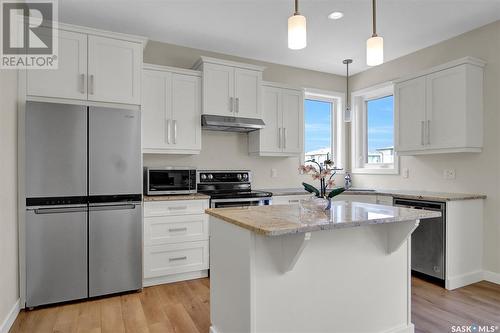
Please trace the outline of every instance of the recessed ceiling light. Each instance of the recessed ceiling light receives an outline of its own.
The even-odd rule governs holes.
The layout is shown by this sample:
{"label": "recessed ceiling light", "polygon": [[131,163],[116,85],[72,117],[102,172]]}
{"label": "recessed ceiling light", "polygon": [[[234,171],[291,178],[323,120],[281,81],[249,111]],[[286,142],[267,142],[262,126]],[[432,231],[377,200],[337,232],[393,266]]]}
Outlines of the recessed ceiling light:
{"label": "recessed ceiling light", "polygon": [[335,20],[341,19],[344,15],[343,13],[338,11],[335,11],[328,15],[329,20],[330,19]]}

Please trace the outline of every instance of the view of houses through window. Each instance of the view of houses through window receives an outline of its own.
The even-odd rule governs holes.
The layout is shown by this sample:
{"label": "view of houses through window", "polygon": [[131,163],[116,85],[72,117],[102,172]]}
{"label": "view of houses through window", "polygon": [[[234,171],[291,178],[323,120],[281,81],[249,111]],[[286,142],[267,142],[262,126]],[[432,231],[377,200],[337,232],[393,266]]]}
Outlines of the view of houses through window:
{"label": "view of houses through window", "polygon": [[329,155],[331,158],[332,150],[332,115],[333,107],[332,102],[321,101],[321,100],[306,99],[304,106],[305,132],[305,161],[313,159],[321,164]]}
{"label": "view of houses through window", "polygon": [[390,164],[394,163],[394,120],[393,97],[392,95],[366,101],[366,105],[367,133],[366,137],[367,141],[367,150],[366,163],[371,164]]}

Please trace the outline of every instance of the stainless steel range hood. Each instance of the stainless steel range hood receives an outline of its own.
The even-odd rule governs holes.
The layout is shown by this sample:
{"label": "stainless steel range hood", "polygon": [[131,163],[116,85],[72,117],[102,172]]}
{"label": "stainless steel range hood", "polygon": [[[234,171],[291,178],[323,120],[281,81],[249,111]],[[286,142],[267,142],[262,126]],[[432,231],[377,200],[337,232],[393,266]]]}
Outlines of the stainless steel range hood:
{"label": "stainless steel range hood", "polygon": [[235,132],[249,132],[265,128],[265,123],[260,119],[246,118],[225,116],[213,115],[202,115],[201,120],[202,128],[208,130],[220,131]]}

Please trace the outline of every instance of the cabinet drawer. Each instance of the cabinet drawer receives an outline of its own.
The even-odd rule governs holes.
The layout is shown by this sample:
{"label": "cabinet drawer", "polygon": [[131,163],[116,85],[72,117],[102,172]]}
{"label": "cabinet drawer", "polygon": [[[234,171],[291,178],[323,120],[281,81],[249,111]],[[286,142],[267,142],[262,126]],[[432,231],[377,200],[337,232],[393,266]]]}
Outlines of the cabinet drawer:
{"label": "cabinet drawer", "polygon": [[391,196],[386,196],[378,195],[377,198],[377,204],[392,206],[393,204],[393,197]]}
{"label": "cabinet drawer", "polygon": [[204,270],[209,268],[209,241],[202,241],[200,242],[190,242],[175,244],[148,246],[145,247],[144,256],[144,278],[150,278],[195,271]]}
{"label": "cabinet drawer", "polygon": [[208,216],[205,214],[201,214],[197,215],[162,216],[158,217],[144,217],[144,242],[146,246],[151,245],[157,245],[182,242],[207,240],[209,235],[208,228]]}
{"label": "cabinet drawer", "polygon": [[203,214],[206,208],[208,208],[208,200],[177,200],[175,201],[153,201],[145,202],[144,207],[144,216],[147,217],[161,216],[184,215]]}

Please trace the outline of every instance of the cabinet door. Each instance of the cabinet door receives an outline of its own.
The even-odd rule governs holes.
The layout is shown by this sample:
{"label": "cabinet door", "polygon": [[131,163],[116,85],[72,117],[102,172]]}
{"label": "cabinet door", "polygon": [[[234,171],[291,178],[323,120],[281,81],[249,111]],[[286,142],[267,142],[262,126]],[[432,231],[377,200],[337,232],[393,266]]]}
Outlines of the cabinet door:
{"label": "cabinet door", "polygon": [[62,30],[58,32],[59,36],[58,70],[27,70],[27,95],[59,98],[78,99],[83,100],[87,99],[86,81],[87,77],[87,35],[78,33],[65,31]]}
{"label": "cabinet door", "polygon": [[208,64],[204,64],[203,73],[203,114],[224,115],[224,116],[233,115],[234,105],[233,101],[234,89],[234,68],[226,66],[214,64]]}
{"label": "cabinet door", "polygon": [[172,141],[174,149],[185,150],[201,150],[201,125],[200,121],[201,111],[201,91],[200,93],[201,80],[199,77],[180,74],[172,74],[172,101]]}
{"label": "cabinet door", "polygon": [[88,99],[94,101],[109,102],[131,104],[140,104],[140,89],[142,58],[142,44],[108,38],[95,36],[89,36],[88,39]]}
{"label": "cabinet door", "polygon": [[167,72],[143,70],[142,95],[142,141],[143,149],[164,149],[169,147],[170,133],[168,128],[171,120],[171,80],[172,74]]}
{"label": "cabinet door", "polygon": [[235,91],[234,96],[236,98],[235,103],[235,116],[247,118],[261,118],[260,101],[260,86],[262,73],[258,71],[236,68],[234,70]]}
{"label": "cabinet door", "polygon": [[303,117],[303,95],[301,91],[286,89],[282,89],[282,95],[283,131],[282,136],[283,134],[282,143],[283,151],[289,153],[301,153],[303,149],[303,128],[304,124]]}
{"label": "cabinet door", "polygon": [[395,99],[397,136],[396,151],[415,150],[420,150],[424,149],[425,141],[425,130],[426,126],[425,119],[426,107],[425,103],[426,97],[426,81],[425,77],[418,78],[403,82],[395,86]]}
{"label": "cabinet door", "polygon": [[426,140],[429,148],[438,149],[461,147],[466,146],[466,89],[465,66],[460,66],[437,72],[427,76],[427,136]]}
{"label": "cabinet door", "polygon": [[265,128],[259,131],[255,134],[260,136],[259,140],[260,144],[259,148],[260,152],[282,152],[282,110],[281,106],[282,102],[281,93],[281,89],[272,87],[263,87],[263,120],[265,124]]}

